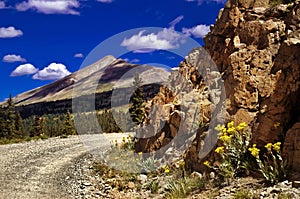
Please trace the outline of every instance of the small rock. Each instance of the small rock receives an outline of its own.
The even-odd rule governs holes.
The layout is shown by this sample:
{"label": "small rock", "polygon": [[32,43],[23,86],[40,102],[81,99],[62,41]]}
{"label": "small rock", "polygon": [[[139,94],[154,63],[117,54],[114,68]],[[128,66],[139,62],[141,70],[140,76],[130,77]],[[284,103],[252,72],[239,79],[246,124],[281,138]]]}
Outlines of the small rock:
{"label": "small rock", "polygon": [[203,179],[201,178],[203,177],[202,174],[195,171],[191,174],[192,179],[193,178]]}
{"label": "small rock", "polygon": [[88,182],[83,182],[82,184],[85,186],[92,186],[92,184]]}
{"label": "small rock", "polygon": [[143,174],[141,174],[138,176],[138,180],[141,181],[142,184],[146,183],[148,178],[147,175]]}
{"label": "small rock", "polygon": [[213,172],[210,173],[210,178],[213,179],[215,178],[215,173]]}
{"label": "small rock", "polygon": [[135,184],[132,182],[128,182],[128,188],[130,189],[134,189],[135,188]]}
{"label": "small rock", "polygon": [[292,186],[292,187],[297,188],[299,188],[300,186],[300,181],[293,181]]}

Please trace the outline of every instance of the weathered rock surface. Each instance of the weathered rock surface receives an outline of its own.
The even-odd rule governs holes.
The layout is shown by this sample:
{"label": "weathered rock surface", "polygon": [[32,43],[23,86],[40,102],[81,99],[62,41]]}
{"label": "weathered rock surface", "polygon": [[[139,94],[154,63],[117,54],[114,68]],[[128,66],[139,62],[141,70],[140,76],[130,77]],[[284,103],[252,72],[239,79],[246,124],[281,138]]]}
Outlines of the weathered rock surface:
{"label": "weathered rock surface", "polygon": [[[288,165],[290,169],[300,170],[298,152],[299,142],[294,141],[300,139],[299,129],[294,126],[299,121],[300,65],[300,6],[299,1],[283,5],[270,6],[268,0],[229,0],[220,12],[215,24],[208,35],[204,38],[206,50],[213,60],[222,76],[226,93],[226,107],[228,120],[233,120],[237,123],[242,122],[247,122],[251,128],[253,141],[260,145],[270,142],[284,141],[285,135],[288,131],[284,145],[285,153],[289,160]],[[156,112],[160,113],[165,107],[169,107],[165,117],[167,121],[160,132],[146,130],[142,132],[154,133],[155,137],[140,139],[137,144],[138,150],[145,151],[157,150],[168,143],[178,132],[178,126],[174,125],[180,119],[185,120],[184,114],[178,114],[184,112],[181,108],[179,111],[176,107],[183,107],[183,102],[174,100],[178,96],[185,94],[191,99],[195,99],[205,107],[200,107],[207,112],[198,117],[199,121],[210,122],[217,115],[211,115],[218,104],[218,100],[214,100],[212,93],[214,90],[206,79],[208,75],[203,68],[208,68],[206,61],[198,61],[201,48],[192,51],[180,65],[178,71],[186,81],[180,81],[178,77],[171,77],[171,84],[173,84],[172,98],[166,102],[163,91],[153,102],[153,107],[159,103],[164,108],[157,111],[150,111],[150,122],[157,124]],[[196,138],[187,153],[187,161],[196,169],[200,159],[198,154],[203,142],[203,137],[211,132],[198,132]],[[212,79],[208,78],[217,84],[221,83]],[[220,94],[216,88],[217,99]]]}
{"label": "weathered rock surface", "polygon": [[[205,39],[206,49],[212,57],[223,76],[226,92],[227,100],[227,110],[232,119],[238,122],[245,121],[251,125],[253,136],[253,142],[263,144],[269,142],[283,141],[284,134],[298,121],[299,113],[299,91],[300,69],[300,47],[299,43],[300,39],[299,29],[300,19],[300,4],[297,2],[287,5],[278,5],[274,7],[269,7],[267,1],[261,1],[261,6],[254,6],[257,1],[252,1],[254,8],[251,7],[252,4],[242,4],[241,1],[230,0],[226,5],[220,17],[217,21],[215,26]],[[289,166],[293,169],[299,169],[299,164],[295,164],[297,161],[297,153],[291,147],[299,147],[295,142],[299,137],[299,129],[294,129],[287,134],[287,138],[285,144],[285,148],[291,148],[284,151],[289,158]],[[226,24],[222,22],[226,20]],[[280,124],[280,126],[274,124]]]}

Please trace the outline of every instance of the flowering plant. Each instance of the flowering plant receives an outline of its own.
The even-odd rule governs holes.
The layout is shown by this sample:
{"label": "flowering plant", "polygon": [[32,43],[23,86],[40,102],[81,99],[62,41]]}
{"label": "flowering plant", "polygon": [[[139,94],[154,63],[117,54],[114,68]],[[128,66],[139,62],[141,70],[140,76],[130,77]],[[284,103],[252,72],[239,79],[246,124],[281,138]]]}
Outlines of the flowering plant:
{"label": "flowering plant", "polygon": [[247,125],[245,122],[241,123],[236,126],[232,120],[226,125],[218,125],[215,129],[219,132],[218,137],[220,142],[220,146],[215,149],[215,151],[221,158],[220,162],[215,165],[217,166],[211,166],[208,161],[204,162],[204,166],[205,165],[215,170],[219,174],[228,180],[234,178],[238,173],[247,168],[248,161],[246,159],[246,154],[250,139],[250,134],[246,129]]}
{"label": "flowering plant", "polygon": [[254,143],[253,147],[248,149],[255,158],[259,168],[259,170],[264,177],[269,183],[274,184],[283,179],[286,177],[285,166],[285,164],[282,158],[280,148],[281,142],[279,142],[272,144],[273,143],[268,143],[264,146],[267,150],[267,154],[266,152],[261,159],[259,155],[260,149],[256,148],[256,146]]}

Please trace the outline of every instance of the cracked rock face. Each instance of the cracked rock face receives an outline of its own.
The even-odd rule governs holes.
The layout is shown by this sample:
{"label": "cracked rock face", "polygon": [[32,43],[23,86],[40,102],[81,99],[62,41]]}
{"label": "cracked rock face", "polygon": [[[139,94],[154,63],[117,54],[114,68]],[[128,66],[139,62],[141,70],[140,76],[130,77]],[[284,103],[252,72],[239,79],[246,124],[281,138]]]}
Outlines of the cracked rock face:
{"label": "cracked rock face", "polygon": [[[208,35],[204,38],[206,50],[218,68],[223,80],[226,93],[227,120],[233,120],[237,123],[242,122],[247,122],[251,128],[252,132],[253,142],[262,145],[269,142],[273,143],[279,141],[284,142],[284,136],[295,123],[300,122],[299,89],[300,83],[300,4],[298,0],[288,4],[282,4],[275,6],[270,6],[268,0],[228,0],[224,8],[220,12],[215,24]],[[180,65],[178,70],[191,86],[199,97],[199,101],[207,105],[208,112],[202,120],[206,122],[212,121],[211,115],[214,105],[213,100],[202,90],[203,86],[201,75],[197,73],[197,68],[195,58],[195,51],[192,51]],[[299,157],[295,151],[300,147],[300,143],[292,141],[300,139],[299,133],[290,130],[284,146],[285,155],[290,159],[288,162],[291,169],[299,169],[300,165],[290,160]],[[167,142],[164,135],[171,139],[176,133],[174,126],[168,125],[163,136],[156,135],[151,142],[143,140],[144,145],[140,143],[140,150],[155,150]],[[197,167],[197,154],[202,145],[201,135],[197,135],[188,153],[192,163],[193,167]],[[159,96],[153,102],[158,101],[168,108],[169,112],[166,117],[169,125],[173,122],[171,115],[176,109],[172,98],[167,102],[164,97]],[[177,81],[177,78],[173,78],[173,83]]]}
{"label": "cracked rock face", "polygon": [[[220,71],[224,73],[223,77],[227,96],[227,110],[233,120],[238,121],[243,120],[251,124],[254,142],[264,144],[269,142],[282,141],[282,134],[288,131],[299,119],[299,107],[300,53],[300,5],[298,1],[288,5],[278,5],[274,7],[269,7],[267,1],[243,1],[229,0],[226,5],[219,19],[217,19],[215,27],[205,38],[206,49],[211,55]],[[299,148],[299,144],[295,143],[290,138],[286,140],[285,147],[289,145],[289,150],[285,150],[290,159],[297,158],[292,155],[292,147]],[[295,140],[300,135],[296,133],[290,134],[295,131],[289,131],[288,137],[292,136]],[[294,163],[291,168],[300,167]],[[275,123],[280,123],[279,127],[274,126]]]}

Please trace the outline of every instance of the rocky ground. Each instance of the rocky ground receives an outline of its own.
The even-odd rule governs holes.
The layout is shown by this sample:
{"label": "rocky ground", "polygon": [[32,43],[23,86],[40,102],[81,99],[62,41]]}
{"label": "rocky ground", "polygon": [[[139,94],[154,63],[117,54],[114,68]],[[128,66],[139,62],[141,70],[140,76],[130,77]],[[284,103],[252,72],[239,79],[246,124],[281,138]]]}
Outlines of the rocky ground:
{"label": "rocky ground", "polygon": [[[45,140],[32,141],[24,143],[5,145],[0,146],[0,177],[1,181],[0,192],[0,198],[8,199],[15,198],[29,199],[46,198],[110,198],[166,198],[170,191],[168,184],[172,181],[179,180],[174,177],[174,171],[167,175],[163,173],[156,175],[135,174],[135,180],[129,181],[127,175],[121,191],[119,186],[114,186],[115,182],[122,180],[122,176],[118,174],[110,178],[95,172],[95,156],[86,147],[86,143],[93,142],[100,138],[92,135],[85,136],[73,136],[65,139],[57,138],[52,138]],[[263,181],[249,177],[234,180],[229,186],[221,188],[208,188],[211,186],[204,186],[190,193],[186,198],[244,198],[247,196],[252,196],[249,198],[300,198],[300,189],[296,183],[293,187],[292,182],[286,181],[270,187],[264,186]],[[111,134],[108,140],[121,140],[125,134]],[[101,144],[98,149],[107,150],[108,143]],[[190,176],[197,178],[203,176],[199,173],[195,173]],[[153,186],[149,186],[153,182],[158,182],[157,187]],[[204,183],[211,183],[209,180]]]}
{"label": "rocky ground", "polygon": [[[65,139],[57,138],[52,138],[45,140],[39,140],[16,144],[4,145],[0,146],[0,179],[1,183],[0,188],[0,198],[6,199],[17,198],[25,199],[29,198],[33,199],[38,198],[79,198],[85,193],[80,191],[82,187],[89,185],[84,180],[84,170],[91,165],[93,156],[87,150],[96,150],[93,145],[95,141],[100,139],[98,135],[83,135],[81,136],[73,136]],[[109,134],[108,140],[122,139],[125,134]],[[99,142],[97,149],[106,150],[109,146],[109,142]]]}

